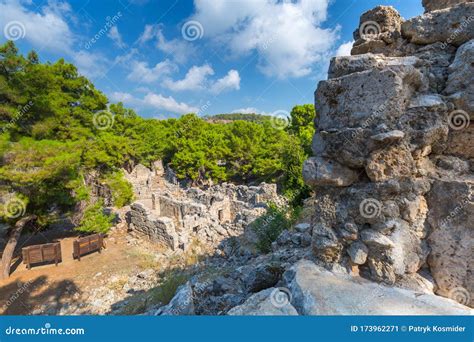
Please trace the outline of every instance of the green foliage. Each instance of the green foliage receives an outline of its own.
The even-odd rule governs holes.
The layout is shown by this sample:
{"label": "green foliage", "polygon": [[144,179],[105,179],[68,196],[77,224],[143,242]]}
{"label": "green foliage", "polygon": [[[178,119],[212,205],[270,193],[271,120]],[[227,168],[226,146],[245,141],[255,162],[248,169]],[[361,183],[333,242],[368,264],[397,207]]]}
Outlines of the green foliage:
{"label": "green foliage", "polygon": [[[28,213],[44,217],[46,223],[48,216],[58,212],[70,212],[78,201],[89,200],[89,189],[84,185],[83,174],[96,173],[111,188],[115,206],[121,206],[132,201],[131,189],[118,170],[140,163],[150,166],[153,161],[161,159],[175,170],[179,179],[226,181],[241,183],[276,182],[293,203],[299,203],[309,192],[302,179],[301,167],[310,149],[311,138],[313,131],[314,107],[310,105],[296,106],[292,111],[291,125],[286,131],[272,127],[270,117],[256,114],[239,114],[219,115],[203,119],[193,114],[185,115],[178,119],[159,120],[142,118],[121,103],[109,104],[107,98],[87,79],[79,74],[75,66],[62,60],[52,63],[40,63],[38,55],[33,51],[26,57],[21,56],[12,41],[0,46],[0,190],[28,198]],[[113,123],[106,130],[94,125],[95,114],[108,112]],[[98,214],[101,210],[90,209],[90,215],[106,226],[105,219]],[[81,229],[93,229],[84,223]]]}
{"label": "green foliage", "polygon": [[170,270],[163,273],[162,277],[162,281],[160,285],[150,291],[151,295],[151,301],[154,303],[161,303],[166,306],[171,300],[175,294],[179,286],[184,284],[189,280],[189,276],[183,272],[178,270]]}
{"label": "green foliage", "polygon": [[281,208],[274,204],[270,203],[266,213],[252,222],[251,229],[255,232],[258,239],[256,246],[259,251],[263,253],[267,253],[271,251],[271,245],[284,230],[290,229],[296,218],[299,212],[299,209],[295,209],[288,207]]}
{"label": "green foliage", "polygon": [[85,211],[82,219],[79,225],[76,229],[81,232],[88,233],[107,233],[111,227],[113,221],[113,217],[105,214],[104,211],[103,204],[100,200],[97,203],[91,204],[87,207]]}
{"label": "green foliage", "polygon": [[133,190],[131,184],[125,179],[123,173],[120,171],[108,174],[105,179],[105,184],[111,189],[112,193],[112,200],[114,206],[119,208],[131,203],[133,199]]}
{"label": "green foliage", "polygon": [[313,123],[316,115],[315,108],[313,104],[307,104],[303,105],[298,105],[293,108],[290,113],[291,117],[291,121],[288,130],[290,133],[298,137],[300,140],[304,150],[308,155],[311,154],[311,144],[313,135],[315,131]]}
{"label": "green foliage", "polygon": [[271,120],[272,117],[268,115],[265,115],[253,113],[231,113],[229,114],[218,114],[210,116],[208,116],[202,117],[207,121],[213,122],[216,121],[235,121],[237,120],[255,122],[260,123]]}

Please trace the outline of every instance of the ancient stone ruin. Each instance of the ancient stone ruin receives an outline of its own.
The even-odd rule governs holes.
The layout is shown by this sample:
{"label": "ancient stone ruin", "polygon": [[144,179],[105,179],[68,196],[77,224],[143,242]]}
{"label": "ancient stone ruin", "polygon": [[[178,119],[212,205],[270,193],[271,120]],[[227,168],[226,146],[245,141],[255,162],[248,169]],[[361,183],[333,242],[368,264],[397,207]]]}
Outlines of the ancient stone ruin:
{"label": "ancient stone ruin", "polygon": [[315,189],[316,205],[312,228],[312,250],[317,259],[330,268],[340,264],[375,281],[429,291],[458,300],[472,307],[474,303],[474,137],[474,43],[474,2],[462,0],[424,0],[425,14],[405,21],[393,7],[379,6],[363,14],[354,35],[355,41],[351,56],[333,58],[329,68],[328,79],[319,83],[315,96],[317,132],[313,141],[313,156],[304,163],[304,179]]}
{"label": "ancient stone ruin", "polygon": [[151,170],[142,165],[137,165],[130,173],[126,173],[126,177],[132,185],[138,200],[132,204],[127,219],[130,231],[141,236],[145,236],[155,242],[160,243],[174,250],[178,248],[185,249],[196,239],[204,243],[209,247],[218,245],[223,239],[243,234],[246,227],[257,217],[264,213],[268,202],[283,203],[283,199],[278,195],[276,185],[263,183],[258,186],[248,186],[229,184],[213,185],[204,190],[197,188],[183,188],[172,181],[174,177],[164,170],[161,162],[155,162]]}

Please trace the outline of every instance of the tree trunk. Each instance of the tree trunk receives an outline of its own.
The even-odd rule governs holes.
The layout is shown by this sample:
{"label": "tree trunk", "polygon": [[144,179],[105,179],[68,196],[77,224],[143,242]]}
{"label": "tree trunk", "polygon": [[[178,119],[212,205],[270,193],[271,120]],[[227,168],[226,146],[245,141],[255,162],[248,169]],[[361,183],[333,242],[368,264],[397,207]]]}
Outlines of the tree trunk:
{"label": "tree trunk", "polygon": [[13,255],[14,251],[24,226],[29,222],[36,219],[36,215],[33,215],[22,218],[16,222],[14,227],[11,232],[9,238],[2,255],[1,264],[0,275],[0,279],[5,279],[9,277],[10,273],[11,262]]}

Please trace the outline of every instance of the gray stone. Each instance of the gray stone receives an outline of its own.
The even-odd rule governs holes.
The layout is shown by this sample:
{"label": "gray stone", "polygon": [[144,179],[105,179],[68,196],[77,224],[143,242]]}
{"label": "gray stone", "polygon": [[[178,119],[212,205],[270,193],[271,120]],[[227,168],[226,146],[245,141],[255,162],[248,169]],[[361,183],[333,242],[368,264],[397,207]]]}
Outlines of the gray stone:
{"label": "gray stone", "polygon": [[258,292],[264,289],[275,286],[275,284],[279,281],[284,270],[280,264],[276,263],[267,263],[262,265],[254,266],[245,266],[238,270],[243,284],[247,291],[252,292]]}
{"label": "gray stone", "polygon": [[454,289],[464,289],[467,294],[471,294],[471,301],[467,304],[474,308],[474,299],[472,295],[474,291],[474,280],[472,276],[474,261],[474,229],[474,181],[464,182],[460,180],[434,181],[432,189],[427,197],[428,205],[430,209],[428,219],[432,229],[428,241],[431,251],[428,261],[432,274],[438,286],[438,294],[449,297]]}
{"label": "gray stone", "polygon": [[333,229],[324,225],[325,224],[318,223],[313,227],[312,244],[313,253],[321,260],[327,263],[331,263],[340,261],[341,256],[342,246],[338,239],[336,234]]}
{"label": "gray stone", "polygon": [[371,136],[371,139],[377,142],[386,144],[387,143],[393,143],[397,142],[401,140],[405,137],[405,133],[402,131],[396,130],[384,133],[382,133]]}
{"label": "gray stone", "polygon": [[347,251],[351,259],[354,264],[361,265],[365,263],[367,259],[368,253],[368,249],[366,245],[361,242],[353,242],[349,247]]}
{"label": "gray stone", "polygon": [[351,185],[359,177],[357,172],[338,163],[330,160],[319,157],[312,157],[305,161],[303,168],[303,177],[306,183],[311,186],[331,186],[342,187]]}
{"label": "gray stone", "polygon": [[442,9],[449,8],[461,3],[466,3],[472,1],[470,0],[423,0],[423,7],[425,8],[425,12],[429,12]]}
{"label": "gray stone", "polygon": [[[474,40],[471,40],[458,48],[453,63],[448,67],[449,74],[445,90],[446,96],[447,94],[457,110],[463,110],[468,114],[470,114],[470,119],[474,121],[474,62]],[[473,16],[473,21],[470,25],[474,25],[474,13]]]}
{"label": "gray stone", "polygon": [[451,44],[455,46],[459,46],[474,38],[474,25],[472,25],[474,18],[474,3],[470,2],[468,3],[462,3],[456,6],[444,9],[426,13],[425,14],[406,21],[402,24],[402,35],[410,40],[413,44],[431,44],[437,42],[441,42],[447,45]]}
{"label": "gray stone", "polygon": [[466,142],[474,142],[474,124],[469,124],[469,126],[458,130],[452,129],[449,131],[447,144],[446,148],[445,153],[460,157],[466,159],[474,159],[474,144]]}
{"label": "gray stone", "polygon": [[292,303],[300,315],[467,315],[471,314],[471,310],[451,300],[433,295],[392,287],[383,286],[360,278],[348,275],[334,273],[316,265],[310,261],[302,260],[294,265],[285,273],[284,278],[293,297]]}
{"label": "gray stone", "polygon": [[241,305],[235,307],[228,311],[227,315],[265,316],[293,316],[298,315],[297,311],[290,303],[289,297],[286,301],[285,299],[286,293],[281,291],[277,288],[269,288],[252,295]]}
{"label": "gray stone", "polygon": [[407,147],[394,146],[390,146],[386,148],[372,152],[367,161],[365,169],[368,176],[372,181],[377,182],[386,181],[392,179],[396,179],[413,175],[415,173],[416,167],[415,162],[411,153]]}
{"label": "gray stone", "polygon": [[302,233],[308,232],[310,230],[311,226],[309,223],[300,223],[294,226],[295,230]]}
{"label": "gray stone", "polygon": [[374,69],[355,73],[342,77],[320,82],[315,95],[318,100],[315,104],[318,115],[316,121],[318,128],[323,130],[359,127],[370,128],[383,124],[390,124],[395,122],[404,112],[414,91],[421,87],[425,83],[422,74],[410,65],[401,65],[396,68],[387,68],[382,70]]}
{"label": "gray stone", "polygon": [[195,315],[194,309],[195,311],[194,305],[193,292],[190,281],[187,283],[179,287],[175,295],[172,299],[169,304],[159,309],[154,315]]}
{"label": "gray stone", "polygon": [[375,69],[382,70],[388,67],[396,69],[400,66],[411,66],[415,67],[421,65],[421,60],[415,56],[401,57],[388,57],[381,54],[366,53],[361,55],[333,57],[331,61],[328,73],[328,79],[337,78],[358,72],[369,71],[367,70]]}
{"label": "gray stone", "polygon": [[394,243],[386,236],[377,231],[370,229],[366,229],[361,232],[361,238],[364,243],[370,247],[373,247],[383,249],[390,249],[394,247]]}

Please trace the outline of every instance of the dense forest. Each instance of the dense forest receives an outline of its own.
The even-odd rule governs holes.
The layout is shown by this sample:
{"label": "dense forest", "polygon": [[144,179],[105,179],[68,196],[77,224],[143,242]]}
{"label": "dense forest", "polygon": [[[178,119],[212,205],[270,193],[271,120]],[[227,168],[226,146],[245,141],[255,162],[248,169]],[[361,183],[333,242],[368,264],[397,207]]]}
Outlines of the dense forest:
{"label": "dense forest", "polygon": [[[302,164],[309,152],[313,131],[314,107],[310,105],[295,106],[286,125],[275,125],[269,117],[233,115],[231,122],[216,123],[189,113],[178,119],[159,120],[142,118],[132,110],[124,107],[122,103],[114,104],[87,79],[79,74],[75,66],[62,60],[52,63],[41,63],[37,54],[33,51],[23,57],[13,42],[7,42],[0,49],[0,194],[3,208],[1,218],[12,226],[21,217],[34,216],[37,225],[44,227],[61,215],[72,213],[78,201],[88,202],[90,191],[85,180],[86,175],[94,174],[113,191],[114,206],[120,207],[131,201],[133,194],[121,171],[138,163],[149,164],[160,158],[173,169],[179,178],[196,182],[211,179],[215,182],[230,181],[240,183],[277,182],[282,193],[296,203],[309,193],[301,177]],[[102,214],[102,203],[91,201],[77,226],[80,231],[100,230],[110,225],[109,219]]]}

